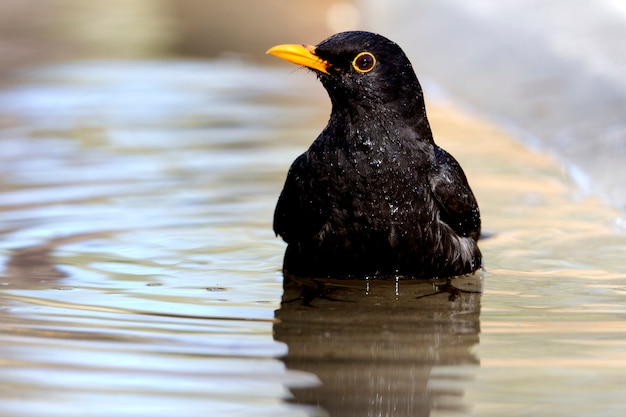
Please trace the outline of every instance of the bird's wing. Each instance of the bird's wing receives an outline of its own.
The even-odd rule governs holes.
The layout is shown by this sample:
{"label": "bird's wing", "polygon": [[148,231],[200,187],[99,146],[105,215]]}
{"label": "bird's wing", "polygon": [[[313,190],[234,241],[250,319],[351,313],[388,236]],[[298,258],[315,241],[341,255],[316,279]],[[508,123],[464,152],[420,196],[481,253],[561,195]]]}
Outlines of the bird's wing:
{"label": "bird's wing", "polygon": [[476,240],[480,237],[481,224],[479,208],[465,175],[459,163],[446,151],[436,146],[435,151],[436,163],[431,175],[430,182],[438,206],[441,212],[441,219],[451,227],[460,236],[470,236]]}
{"label": "bird's wing", "polygon": [[282,191],[278,200],[274,215],[274,222],[273,226],[274,232],[282,237],[285,242],[289,243],[297,241],[304,237],[312,235],[318,222],[315,221],[316,217],[312,205],[315,196],[311,194],[312,176],[313,175],[308,167],[306,153],[299,156],[294,162],[290,168]]}

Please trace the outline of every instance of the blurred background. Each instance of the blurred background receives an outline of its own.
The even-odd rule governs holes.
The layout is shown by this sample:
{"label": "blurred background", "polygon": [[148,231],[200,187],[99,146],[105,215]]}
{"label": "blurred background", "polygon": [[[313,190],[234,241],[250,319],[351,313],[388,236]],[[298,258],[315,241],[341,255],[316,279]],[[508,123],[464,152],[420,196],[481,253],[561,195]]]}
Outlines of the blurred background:
{"label": "blurred background", "polygon": [[411,58],[420,78],[434,80],[455,98],[512,130],[528,144],[554,154],[569,170],[583,191],[599,195],[622,209],[626,208],[626,191],[621,185],[626,176],[622,161],[626,160],[626,122],[626,6],[619,0],[580,1],[494,0],[451,1],[401,0],[308,1],[267,0],[256,2],[233,0],[226,2],[195,0],[114,0],[104,3],[75,0],[0,0],[0,80],[6,83],[16,72],[38,64],[88,58],[116,59],[241,57],[270,65],[285,64],[263,56],[266,48],[278,43],[316,43],[335,32],[353,29],[377,31],[398,42]]}

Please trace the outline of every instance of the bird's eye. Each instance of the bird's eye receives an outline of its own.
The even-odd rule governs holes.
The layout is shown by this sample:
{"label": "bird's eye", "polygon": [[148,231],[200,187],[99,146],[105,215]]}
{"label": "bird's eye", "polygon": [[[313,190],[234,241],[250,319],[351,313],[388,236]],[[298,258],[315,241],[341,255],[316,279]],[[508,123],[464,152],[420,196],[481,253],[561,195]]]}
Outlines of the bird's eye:
{"label": "bird's eye", "polygon": [[372,70],[376,63],[376,59],[371,53],[367,52],[360,52],[355,58],[352,64],[356,71],[363,73],[368,72]]}

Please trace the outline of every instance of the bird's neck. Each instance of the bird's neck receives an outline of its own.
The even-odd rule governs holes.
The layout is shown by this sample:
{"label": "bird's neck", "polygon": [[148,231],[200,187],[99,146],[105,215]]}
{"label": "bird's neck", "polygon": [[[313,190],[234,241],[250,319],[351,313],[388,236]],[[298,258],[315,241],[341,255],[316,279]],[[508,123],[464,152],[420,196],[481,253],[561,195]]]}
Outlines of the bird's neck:
{"label": "bird's neck", "polygon": [[406,149],[411,152],[433,152],[434,146],[432,134],[422,99],[415,102],[384,103],[379,105],[371,103],[367,106],[346,106],[342,103],[333,103],[328,129],[334,130],[333,140],[337,141],[334,145],[340,148],[358,146],[365,150],[369,146],[372,150],[385,149],[391,146]]}

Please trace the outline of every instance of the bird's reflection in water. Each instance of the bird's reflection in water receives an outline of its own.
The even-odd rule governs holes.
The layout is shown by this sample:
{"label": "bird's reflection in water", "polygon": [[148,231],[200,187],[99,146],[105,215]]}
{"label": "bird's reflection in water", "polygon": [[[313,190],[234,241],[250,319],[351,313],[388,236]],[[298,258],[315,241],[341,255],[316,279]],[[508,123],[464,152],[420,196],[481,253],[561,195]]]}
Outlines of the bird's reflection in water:
{"label": "bird's reflection in water", "polygon": [[[285,276],[281,308],[275,312],[274,339],[288,344],[288,354],[282,359],[288,369],[306,371],[316,374],[322,383],[312,388],[291,388],[292,402],[319,407],[332,416],[429,416],[432,410],[441,410],[461,412],[467,407],[463,400],[463,381],[472,375],[471,368],[479,366],[479,359],[471,350],[479,341],[480,324],[479,320],[482,278],[479,274],[450,280],[432,281],[362,281],[301,279]],[[439,377],[432,370],[436,367],[447,367],[447,371]]]}

